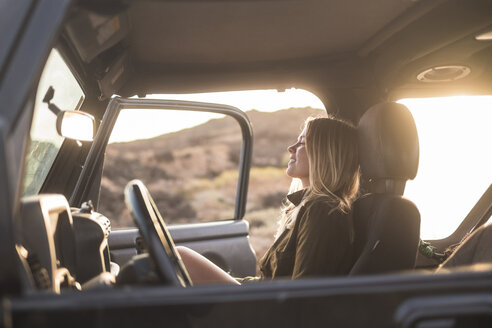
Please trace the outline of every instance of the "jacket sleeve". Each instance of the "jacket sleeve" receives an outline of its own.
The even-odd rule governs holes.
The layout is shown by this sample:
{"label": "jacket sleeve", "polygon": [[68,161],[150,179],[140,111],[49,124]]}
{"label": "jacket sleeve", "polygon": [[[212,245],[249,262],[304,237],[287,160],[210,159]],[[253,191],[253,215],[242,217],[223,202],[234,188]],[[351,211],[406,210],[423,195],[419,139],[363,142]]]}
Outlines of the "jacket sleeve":
{"label": "jacket sleeve", "polygon": [[325,204],[319,204],[315,203],[311,207],[305,214],[297,218],[299,224],[296,244],[295,261],[292,277],[293,278],[334,275],[344,274],[344,263],[348,263],[346,257],[351,255],[353,229],[350,214],[344,214],[338,211],[330,211],[331,207]]}

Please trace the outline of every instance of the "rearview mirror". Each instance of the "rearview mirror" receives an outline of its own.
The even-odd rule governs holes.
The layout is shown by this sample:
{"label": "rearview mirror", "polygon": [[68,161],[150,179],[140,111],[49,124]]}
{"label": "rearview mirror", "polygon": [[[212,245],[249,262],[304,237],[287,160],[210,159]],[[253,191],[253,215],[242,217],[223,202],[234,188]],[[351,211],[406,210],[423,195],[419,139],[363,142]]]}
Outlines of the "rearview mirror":
{"label": "rearview mirror", "polygon": [[57,131],[60,136],[67,138],[74,139],[80,141],[93,141],[94,135],[94,123],[95,121],[93,116],[87,113],[79,111],[72,111],[60,111],[57,115]]}

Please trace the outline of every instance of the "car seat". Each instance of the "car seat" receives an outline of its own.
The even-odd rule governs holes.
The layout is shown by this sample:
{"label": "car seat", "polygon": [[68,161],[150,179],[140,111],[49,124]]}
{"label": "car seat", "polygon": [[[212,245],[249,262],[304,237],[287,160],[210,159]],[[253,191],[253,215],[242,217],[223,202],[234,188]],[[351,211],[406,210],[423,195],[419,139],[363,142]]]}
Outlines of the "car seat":
{"label": "car seat", "polygon": [[414,268],[418,249],[420,230],[420,214],[415,204],[402,196],[405,188],[406,181],[415,177],[418,169],[419,153],[419,145],[418,136],[414,120],[410,112],[404,105],[392,102],[387,102],[373,106],[363,114],[358,124],[359,154],[363,185],[366,192],[354,202],[353,210],[355,238],[356,261],[349,275],[371,274],[405,270]]}

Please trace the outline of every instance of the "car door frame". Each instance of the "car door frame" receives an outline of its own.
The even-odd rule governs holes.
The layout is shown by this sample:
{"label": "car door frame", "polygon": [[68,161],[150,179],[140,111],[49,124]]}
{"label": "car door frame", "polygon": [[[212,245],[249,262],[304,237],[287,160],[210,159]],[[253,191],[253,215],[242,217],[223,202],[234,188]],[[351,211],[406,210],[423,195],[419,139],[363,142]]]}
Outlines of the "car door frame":
{"label": "car door frame", "polygon": [[[242,144],[239,158],[237,189],[235,203],[234,216],[232,220],[217,222],[178,225],[169,227],[170,232],[176,244],[190,247],[208,258],[226,271],[238,276],[254,275],[256,271],[256,257],[249,242],[249,227],[247,221],[242,220],[245,214],[253,143],[253,132],[251,124],[246,114],[235,107],[227,105],[177,100],[145,99],[134,99],[114,97],[109,103],[78,180],[69,202],[72,207],[80,207],[83,201],[91,199],[97,209],[104,157],[105,151],[114,126],[121,110],[126,109],[178,110],[196,112],[205,112],[216,113],[230,116],[236,120],[240,127],[242,135]],[[131,228],[113,231],[109,238],[109,243],[112,259],[121,266],[137,253],[137,244],[138,230]]]}
{"label": "car door frame", "polygon": [[29,131],[33,113],[35,93],[33,89],[41,74],[41,68],[47,57],[61,25],[70,7],[71,0],[50,1],[46,0],[33,1],[29,0],[24,1],[6,0],[1,6],[7,9],[1,13],[2,27],[9,27],[2,30],[0,58],[0,172],[3,182],[0,186],[0,296],[5,293],[18,292],[21,284],[19,275],[18,256],[15,244],[18,240],[15,234],[23,183],[22,175],[24,166],[25,149],[29,138]]}

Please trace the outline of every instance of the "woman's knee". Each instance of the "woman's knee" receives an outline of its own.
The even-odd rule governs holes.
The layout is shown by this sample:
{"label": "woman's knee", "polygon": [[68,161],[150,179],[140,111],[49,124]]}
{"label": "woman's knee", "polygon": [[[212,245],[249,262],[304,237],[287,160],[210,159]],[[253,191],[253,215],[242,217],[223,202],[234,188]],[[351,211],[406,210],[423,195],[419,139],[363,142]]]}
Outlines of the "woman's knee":
{"label": "woman's knee", "polygon": [[185,263],[191,259],[189,258],[193,258],[196,257],[196,252],[189,248],[184,246],[176,246],[176,250],[177,250],[181,258]]}
{"label": "woman's knee", "polygon": [[176,246],[176,250],[181,254],[181,253],[185,253],[187,252],[191,250],[187,247],[183,246]]}

